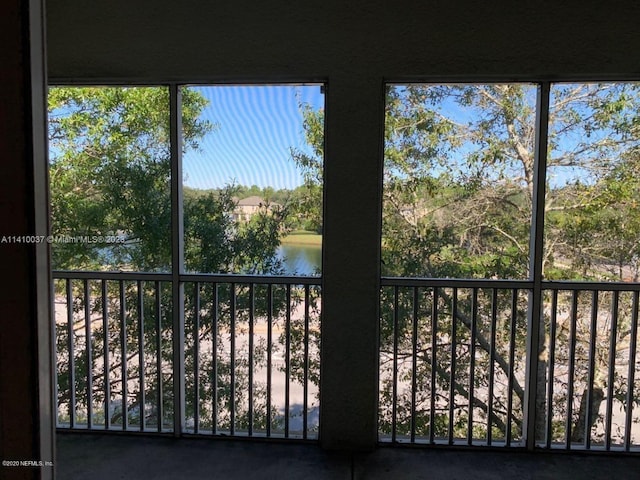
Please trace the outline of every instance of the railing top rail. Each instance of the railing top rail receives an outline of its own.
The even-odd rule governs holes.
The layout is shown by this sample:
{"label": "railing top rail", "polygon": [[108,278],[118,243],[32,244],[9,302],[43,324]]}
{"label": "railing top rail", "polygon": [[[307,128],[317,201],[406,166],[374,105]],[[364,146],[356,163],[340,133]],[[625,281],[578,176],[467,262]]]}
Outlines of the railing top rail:
{"label": "railing top rail", "polygon": [[[533,289],[533,281],[527,280],[495,279],[424,278],[402,277],[381,277],[381,286],[429,287],[482,288],[521,289]],[[180,280],[186,282],[221,283],[254,284],[262,284],[321,285],[322,279],[318,276],[243,275],[228,274],[187,273],[180,275]],[[52,270],[53,278],[66,279],[113,280],[172,281],[171,273],[151,272],[116,271],[90,271]],[[612,291],[640,291],[640,282],[608,282],[543,280],[542,289],[549,290]]]}
{"label": "railing top rail", "polygon": [[[492,279],[469,279],[447,278],[423,278],[401,277],[381,277],[381,286],[427,287],[473,288],[525,289],[532,289],[534,285],[534,281],[528,280]],[[640,291],[640,283],[634,282],[604,282],[582,281],[556,281],[542,280],[542,288],[545,290],[569,290],[592,291]]]}
{"label": "railing top rail", "polygon": [[640,291],[640,283],[634,282],[602,282],[580,281],[543,281],[542,284],[543,289],[550,290],[573,290],[596,291]]}
{"label": "railing top rail", "polygon": [[290,276],[268,275],[251,275],[229,274],[180,274],[180,281],[193,282],[224,283],[247,284],[276,284],[281,285],[285,284],[298,285],[321,285],[322,281],[322,277],[306,276]]}
{"label": "railing top rail", "polygon": [[[321,285],[322,277],[300,276],[256,275],[218,274],[202,274],[204,273],[192,274],[180,274],[180,281],[187,282],[220,283],[252,284],[305,285]],[[168,273],[120,271],[81,271],[53,270],[52,274],[53,278],[60,279],[116,280],[135,281],[139,280],[146,281],[172,281],[172,275]]]}
{"label": "railing top rail", "polygon": [[119,271],[86,271],[64,270],[53,270],[52,275],[54,279],[77,279],[100,280],[132,280],[155,281],[171,281],[172,277],[171,273],[149,272]]}
{"label": "railing top rail", "polygon": [[529,289],[533,287],[533,282],[526,280],[481,279],[436,278],[388,277],[381,277],[381,286],[430,287],[446,287],[469,288],[480,288]]}

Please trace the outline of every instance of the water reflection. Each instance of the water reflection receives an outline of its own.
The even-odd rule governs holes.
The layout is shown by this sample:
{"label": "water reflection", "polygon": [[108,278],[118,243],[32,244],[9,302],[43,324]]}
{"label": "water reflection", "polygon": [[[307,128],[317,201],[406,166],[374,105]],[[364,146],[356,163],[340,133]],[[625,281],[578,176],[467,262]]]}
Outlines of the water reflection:
{"label": "water reflection", "polygon": [[279,247],[276,253],[277,257],[283,260],[283,264],[285,269],[285,275],[314,276],[319,276],[321,271],[321,247],[316,245],[291,245],[287,244]]}

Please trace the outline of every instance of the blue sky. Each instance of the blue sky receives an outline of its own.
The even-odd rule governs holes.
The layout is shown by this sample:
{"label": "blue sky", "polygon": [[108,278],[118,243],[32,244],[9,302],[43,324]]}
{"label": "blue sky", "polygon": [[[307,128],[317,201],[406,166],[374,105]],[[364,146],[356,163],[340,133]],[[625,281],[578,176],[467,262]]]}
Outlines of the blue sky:
{"label": "blue sky", "polygon": [[324,108],[324,96],[320,91],[320,85],[299,86],[286,85],[232,86],[215,85],[190,87],[202,93],[210,102],[201,115],[217,126],[201,141],[199,150],[186,152],[183,159],[184,184],[189,187],[202,189],[218,188],[231,183],[240,185],[291,189],[302,184],[302,177],[291,157],[291,149],[309,150],[304,138],[303,122],[300,103],[309,104],[315,109]]}

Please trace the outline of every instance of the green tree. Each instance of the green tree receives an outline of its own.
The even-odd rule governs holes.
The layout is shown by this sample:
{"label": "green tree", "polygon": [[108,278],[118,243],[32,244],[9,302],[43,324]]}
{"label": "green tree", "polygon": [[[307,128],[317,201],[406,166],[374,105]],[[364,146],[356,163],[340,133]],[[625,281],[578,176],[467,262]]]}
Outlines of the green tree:
{"label": "green tree", "polygon": [[282,262],[276,255],[276,250],[280,243],[280,238],[287,231],[282,227],[288,212],[283,208],[273,208],[267,209],[267,205],[253,216],[248,222],[238,222],[233,217],[233,212],[237,205],[236,195],[237,187],[230,186],[218,191],[195,195],[191,193],[185,196],[184,208],[185,228],[185,267],[187,271],[211,273],[278,274],[283,274]]}
{"label": "green tree", "polygon": [[[530,225],[534,202],[536,89],[529,85],[411,85],[388,88],[386,105],[382,243],[382,275],[436,278],[528,278]],[[399,384],[409,384],[414,380],[409,365],[417,355],[418,427],[432,428],[436,435],[446,435],[450,411],[458,412],[456,421],[468,418],[473,408],[475,420],[493,425],[494,435],[505,437],[509,421],[517,438],[522,423],[524,390],[524,350],[528,301],[526,294],[513,299],[509,290],[499,290],[493,298],[479,290],[474,302],[471,290],[442,289],[423,291],[416,306],[411,291],[384,288],[381,297],[381,432],[391,430],[394,361],[400,365]],[[637,171],[633,159],[638,146],[640,88],[634,84],[578,84],[553,86],[550,111],[543,265],[546,278],[622,279],[637,261],[638,218],[631,192],[637,192]],[[490,388],[490,362],[495,362],[494,383],[507,382],[512,364],[517,374],[512,377],[514,418],[506,418],[508,392],[495,390],[493,414],[479,397],[469,406],[468,396],[473,303],[477,309],[475,374],[476,390]],[[399,434],[409,433],[411,389],[398,393]],[[556,360],[567,359],[569,323],[559,319]],[[546,383],[549,320],[546,316],[541,357],[539,385]],[[585,401],[575,415],[573,438],[584,436]],[[428,402],[432,387],[438,397],[435,424],[430,426]],[[413,326],[409,318],[415,310],[420,320],[417,354],[413,352]],[[455,328],[457,339],[457,372],[451,371],[450,338]],[[316,139],[318,113],[306,122],[307,139]],[[304,158],[310,181],[322,174],[317,165]],[[588,333],[588,312],[580,306],[578,328]],[[577,339],[582,358],[587,358],[588,338],[584,335]],[[430,333],[435,298],[437,302],[436,340]],[[582,383],[576,386],[576,397],[585,399],[587,387]],[[587,378],[586,361],[578,364],[578,378]],[[545,398],[538,398],[539,417],[544,422]],[[598,374],[594,391],[602,392],[604,375]],[[622,347],[628,340],[628,329],[616,339]],[[465,436],[463,422],[456,424],[455,436]],[[599,372],[606,372],[606,358],[595,366]],[[488,357],[493,337],[496,341],[493,360]],[[596,413],[604,396],[594,395]],[[487,436],[487,430],[474,428],[475,435]],[[606,343],[607,333],[599,330],[599,341]],[[611,301],[611,296],[602,296],[601,307]],[[621,322],[629,322],[628,311],[621,315]],[[431,373],[432,358],[440,368]],[[567,308],[572,302],[565,298],[561,308]],[[394,345],[393,334],[398,335],[398,345]]]}
{"label": "green tree", "polygon": [[310,105],[301,105],[304,121],[305,139],[311,150],[309,152],[298,149],[291,149],[292,160],[303,171],[304,184],[293,192],[292,215],[297,217],[305,229],[322,234],[322,199],[323,177],[324,145],[324,109],[314,110]]}
{"label": "green tree", "polygon": [[[67,88],[51,88],[49,96],[49,118],[51,210],[52,231],[54,235],[79,236],[121,236],[126,242],[107,245],[96,243],[56,243],[52,246],[53,268],[166,270],[170,264],[170,202],[169,89],[158,87],[136,88],[71,87]],[[183,95],[184,149],[196,147],[199,140],[213,126],[198,118],[206,99],[186,89]]]}
{"label": "green tree", "polygon": [[[96,270],[169,271],[171,267],[171,228],[169,122],[169,91],[161,87],[111,87],[85,88],[52,88],[49,95],[52,214],[52,230],[55,235],[80,236],[116,236],[126,239],[123,244],[75,243],[55,243],[52,247],[54,269]],[[101,282],[70,281],[67,289],[64,281],[57,281],[56,300],[64,303],[72,325],[57,324],[58,399],[62,416],[67,415],[73,390],[76,395],[78,420],[86,421],[89,398],[87,375],[93,373],[92,402],[96,405],[107,401],[110,410],[106,414],[114,425],[124,423],[123,403],[127,408],[127,421],[172,424],[173,396],[171,288],[166,283],[105,281],[106,296],[102,296]],[[204,416],[210,420],[212,411],[204,414],[215,396],[219,415],[218,428],[228,429],[232,385],[238,393],[236,399],[237,425],[246,425],[248,417],[246,359],[232,367],[229,348],[233,328],[248,328],[251,294],[247,285],[237,285],[232,292],[230,283],[202,284],[200,299],[196,299],[194,283],[185,285],[185,331],[187,418],[193,418],[197,402]],[[221,190],[205,192],[184,188],[185,270],[210,273],[282,274],[282,266],[275,253],[284,230],[287,206],[262,210],[245,223],[233,218],[239,187],[229,186]],[[183,149],[198,148],[200,140],[215,127],[201,116],[207,100],[194,89],[182,89]],[[274,326],[282,325],[288,299],[282,289],[274,289],[270,297],[256,286],[253,303],[255,317],[273,316]],[[196,346],[215,343],[219,348],[200,359],[199,375],[210,374],[215,357],[219,384],[202,383],[195,403]],[[255,384],[255,428],[280,417],[276,407],[266,411],[265,389]],[[254,368],[263,368],[266,360],[265,345],[256,345]],[[276,352],[286,341],[280,332],[271,347]],[[89,311],[91,336],[87,341],[85,311]],[[164,406],[164,418],[157,418],[159,395]],[[303,300],[294,293],[290,304],[293,309]],[[261,190],[257,193],[274,197],[277,192]],[[110,386],[111,398],[104,399],[106,384]],[[108,369],[99,368],[108,353]],[[233,384],[230,371],[237,369]]]}

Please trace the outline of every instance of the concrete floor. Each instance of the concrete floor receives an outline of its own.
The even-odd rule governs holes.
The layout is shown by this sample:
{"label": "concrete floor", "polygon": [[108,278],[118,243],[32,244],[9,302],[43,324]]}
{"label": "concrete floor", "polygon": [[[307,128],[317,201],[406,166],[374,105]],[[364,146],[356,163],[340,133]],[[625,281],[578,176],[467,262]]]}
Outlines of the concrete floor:
{"label": "concrete floor", "polygon": [[57,458],[55,464],[58,479],[65,480],[87,479],[96,480],[143,479],[164,480],[200,480],[207,479],[236,480],[295,480],[299,479],[318,480],[332,479],[358,480],[362,479],[379,480],[399,479],[406,480],[463,480],[528,479],[537,480],[640,479],[640,456],[622,456],[573,454],[536,452],[532,454],[521,452],[402,448],[382,447],[368,454],[327,453],[314,444],[289,444],[251,441],[204,439],[180,439],[140,436],[69,433],[58,433],[57,438]]}

